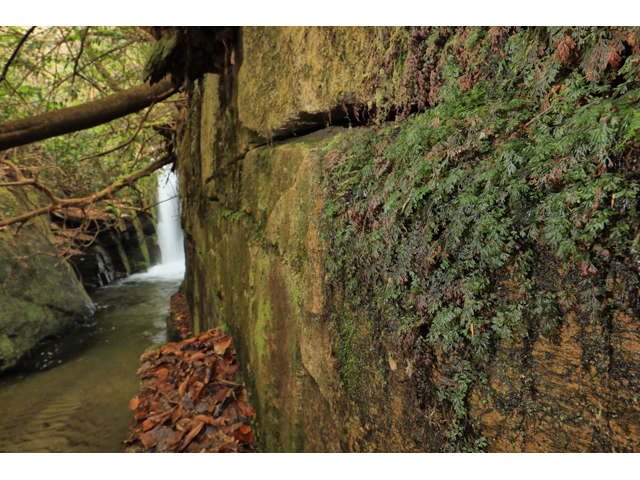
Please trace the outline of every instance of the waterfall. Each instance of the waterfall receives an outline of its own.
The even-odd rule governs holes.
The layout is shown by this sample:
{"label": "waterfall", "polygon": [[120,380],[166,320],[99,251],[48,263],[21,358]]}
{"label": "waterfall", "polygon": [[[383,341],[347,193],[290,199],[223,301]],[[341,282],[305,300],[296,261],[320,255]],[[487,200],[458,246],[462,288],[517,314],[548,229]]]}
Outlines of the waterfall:
{"label": "waterfall", "polygon": [[157,196],[158,200],[157,210],[158,214],[157,230],[162,258],[162,264],[184,263],[184,255],[183,232],[180,225],[180,205],[178,197],[178,182],[177,175],[171,172],[171,165],[167,165],[159,172]]}
{"label": "waterfall", "polygon": [[151,268],[148,273],[136,276],[141,278],[152,277],[173,277],[183,275],[185,267],[184,244],[184,238],[180,223],[180,205],[178,195],[178,179],[176,174],[171,172],[171,164],[159,170],[157,193],[157,232],[162,261],[160,265]]}

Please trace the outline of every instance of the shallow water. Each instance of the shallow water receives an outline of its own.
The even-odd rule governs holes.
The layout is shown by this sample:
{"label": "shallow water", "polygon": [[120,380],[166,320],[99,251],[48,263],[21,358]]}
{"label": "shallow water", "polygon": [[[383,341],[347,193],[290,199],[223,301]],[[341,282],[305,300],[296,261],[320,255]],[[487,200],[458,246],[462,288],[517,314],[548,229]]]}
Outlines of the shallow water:
{"label": "shallow water", "polygon": [[130,399],[138,393],[139,383],[136,372],[140,366],[139,357],[148,347],[166,341],[166,319],[171,295],[176,292],[184,275],[184,264],[154,266],[146,273],[133,275],[124,280],[97,290],[92,297],[99,310],[85,324],[48,343],[39,351],[33,353],[30,365],[17,374],[0,377],[0,452],[123,452],[125,447],[120,442],[128,437],[128,431],[133,415],[128,406]]}

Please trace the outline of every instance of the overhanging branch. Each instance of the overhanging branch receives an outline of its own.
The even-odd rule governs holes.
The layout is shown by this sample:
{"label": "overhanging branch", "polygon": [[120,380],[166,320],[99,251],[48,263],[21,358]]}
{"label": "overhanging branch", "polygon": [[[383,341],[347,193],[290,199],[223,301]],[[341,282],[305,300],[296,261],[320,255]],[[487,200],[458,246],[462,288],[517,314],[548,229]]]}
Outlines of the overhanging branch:
{"label": "overhanging branch", "polygon": [[22,119],[4,122],[0,124],[0,151],[57,136],[94,127],[141,110],[151,105],[162,101],[177,92],[178,88],[173,82],[169,75],[159,82],[152,85],[147,83],[122,91],[110,96],[80,105],[66,108]]}
{"label": "overhanging branch", "polygon": [[[101,191],[87,197],[71,199],[60,199],[50,196],[52,203],[44,207],[7,220],[0,220],[0,227],[3,227],[18,223],[23,224],[32,219],[38,216],[48,214],[54,211],[75,207],[84,207],[98,202],[111,197],[115,193],[123,188],[133,185],[138,179],[148,176],[155,171],[164,166],[174,161],[174,155],[168,155],[165,157],[155,161],[146,167],[139,170],[126,177],[120,179]],[[34,181],[23,180],[22,185],[27,185],[43,191],[43,186]],[[11,184],[0,184],[0,187],[5,186],[16,186],[16,181]]]}

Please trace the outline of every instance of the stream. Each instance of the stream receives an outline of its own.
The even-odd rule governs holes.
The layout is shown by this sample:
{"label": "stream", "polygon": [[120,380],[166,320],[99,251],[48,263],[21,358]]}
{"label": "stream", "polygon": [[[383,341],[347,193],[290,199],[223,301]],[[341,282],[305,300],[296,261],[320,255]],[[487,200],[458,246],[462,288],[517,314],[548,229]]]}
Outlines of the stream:
{"label": "stream", "polygon": [[158,235],[164,263],[150,268],[146,273],[140,273],[95,290],[91,296],[97,309],[95,314],[72,330],[44,342],[34,349],[28,362],[18,372],[0,377],[0,452],[124,452],[122,441],[128,437],[133,414],[128,408],[130,399],[138,394],[140,384],[136,374],[140,366],[139,357],[149,347],[166,342],[166,323],[171,295],[177,291],[184,276],[184,255],[177,203],[175,198],[176,180],[167,170],[160,178],[158,191],[159,205]]}
{"label": "stream", "polygon": [[35,356],[29,369],[13,375],[0,378],[0,404],[2,408],[0,419],[0,452],[124,452],[124,446],[119,441],[126,439],[133,416],[128,407],[130,399],[138,394],[139,384],[136,372],[140,365],[139,357],[148,347],[166,341],[166,322],[170,296],[177,291],[183,277],[183,267],[178,263],[177,268],[163,265],[152,267],[147,273],[132,275],[123,281],[98,289],[93,297],[98,311],[91,319],[59,339],[50,341]]}

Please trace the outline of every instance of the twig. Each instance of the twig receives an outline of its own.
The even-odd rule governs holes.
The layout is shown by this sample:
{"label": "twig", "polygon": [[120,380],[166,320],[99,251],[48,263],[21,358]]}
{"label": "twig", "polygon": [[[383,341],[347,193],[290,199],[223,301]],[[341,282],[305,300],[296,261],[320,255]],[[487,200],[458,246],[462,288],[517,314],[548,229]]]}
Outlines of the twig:
{"label": "twig", "polygon": [[[173,400],[164,392],[155,387],[148,385],[147,385],[142,388],[146,388],[162,393],[169,401],[170,402],[176,404],[178,404],[181,403]],[[177,406],[172,408],[166,412],[162,412],[165,414],[175,409],[178,405],[175,405]]]}
{"label": "twig", "polygon": [[72,91],[73,89],[75,78],[78,74],[78,63],[84,49],[84,43],[87,35],[89,31],[90,27],[87,27],[82,37],[79,51],[74,63],[74,67],[72,75],[71,88]]}
{"label": "twig", "polygon": [[[96,61],[114,52],[127,47],[135,43],[136,43],[135,39],[128,42],[119,46],[117,46],[100,55],[89,60],[89,62],[78,69],[78,73],[79,73],[92,64]],[[56,84],[52,88],[54,89],[58,88],[61,84],[65,82],[71,78],[73,74],[71,74],[66,77],[62,79]]]}
{"label": "twig", "polygon": [[129,173],[131,173],[138,163],[143,150],[146,143],[151,139],[159,134],[157,131],[146,138],[141,142],[139,150],[134,161],[129,169]]}
{"label": "twig", "polygon": [[35,30],[36,26],[32,26],[24,35],[18,45],[14,50],[11,56],[5,65],[2,73],[0,76],[0,82],[6,79],[5,78],[10,65],[16,57],[19,51],[31,33]]}
{"label": "twig", "polygon": [[552,105],[537,115],[533,118],[526,124],[525,123],[524,128],[526,128],[530,124],[536,119],[541,116],[552,108],[553,108],[554,105]]}
{"label": "twig", "polygon": [[9,85],[10,88],[17,97],[28,107],[29,107],[29,101],[28,103],[20,93],[9,81],[5,79],[6,84]]}
{"label": "twig", "polygon": [[115,193],[123,188],[130,186],[139,179],[149,175],[158,169],[174,161],[174,157],[168,154],[167,156],[152,163],[146,167],[135,172],[131,175],[120,179],[115,182],[108,187],[90,196],[81,198],[65,199],[57,199],[53,193],[45,187],[36,183],[33,187],[41,189],[45,193],[51,192],[50,198],[54,201],[49,205],[41,208],[7,220],[0,221],[0,227],[18,223],[23,224],[35,217],[42,215],[48,214],[54,211],[74,207],[83,207],[109,198]]}
{"label": "twig", "polygon": [[[0,158],[0,163],[8,166],[12,171],[17,181],[18,182],[12,182],[13,184],[17,183],[19,184],[23,182],[27,181],[23,175],[22,174],[19,168],[14,164],[5,160],[3,157],[1,160]],[[0,186],[13,186],[10,184],[0,184]]]}
{"label": "twig", "polygon": [[80,159],[78,162],[82,162],[86,160],[103,156],[113,152],[122,148],[132,143],[135,138],[141,129],[149,114],[155,105],[153,102],[145,114],[142,120],[139,124],[136,130],[130,139],[118,146],[106,151],[88,156]]}

